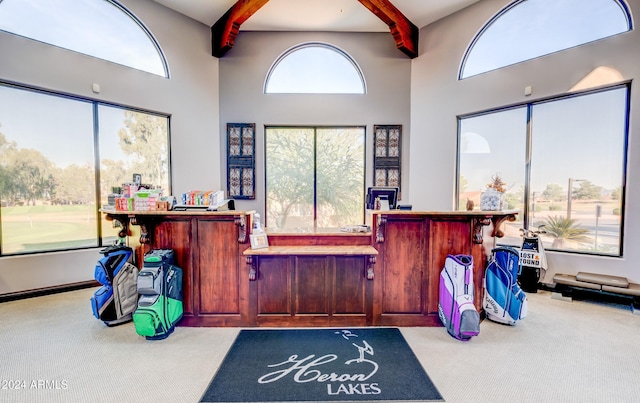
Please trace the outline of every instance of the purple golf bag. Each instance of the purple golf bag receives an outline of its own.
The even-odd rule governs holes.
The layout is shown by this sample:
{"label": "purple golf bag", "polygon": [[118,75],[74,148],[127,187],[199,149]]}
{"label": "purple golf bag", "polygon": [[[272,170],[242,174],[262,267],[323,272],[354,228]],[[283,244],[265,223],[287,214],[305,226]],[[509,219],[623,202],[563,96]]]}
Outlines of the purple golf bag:
{"label": "purple golf bag", "polygon": [[474,305],[473,256],[465,255],[448,255],[440,275],[438,313],[440,319],[450,335],[459,340],[466,341],[479,334],[480,316]]}

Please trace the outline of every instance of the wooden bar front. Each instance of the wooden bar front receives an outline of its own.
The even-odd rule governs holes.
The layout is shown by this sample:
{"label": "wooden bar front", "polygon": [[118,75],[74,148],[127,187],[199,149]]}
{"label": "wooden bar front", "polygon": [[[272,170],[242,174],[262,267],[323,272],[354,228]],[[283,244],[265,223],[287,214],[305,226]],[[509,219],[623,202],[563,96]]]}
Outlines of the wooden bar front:
{"label": "wooden bar front", "polygon": [[482,313],[482,282],[486,265],[487,254],[494,245],[495,238],[503,236],[500,227],[504,220],[515,220],[515,212],[427,212],[391,211],[373,215],[374,244],[379,253],[375,271],[382,275],[374,285],[373,326],[441,326],[438,316],[439,275],[447,256],[461,254],[473,256],[474,264],[474,287],[475,304],[478,311]]}
{"label": "wooden bar front", "polygon": [[179,324],[183,326],[234,326],[241,327],[270,326],[441,326],[437,312],[439,274],[447,254],[464,254],[474,256],[475,306],[481,311],[482,283],[488,250],[494,246],[495,237],[502,237],[500,226],[504,220],[515,220],[515,212],[431,212],[389,211],[372,214],[372,233],[302,234],[269,234],[269,248],[252,250],[248,242],[251,212],[228,211],[219,212],[107,212],[108,217],[119,221],[125,225],[139,225],[141,229],[141,245],[138,262],[142,261],[142,254],[150,249],[168,248],[176,250],[176,264],[184,270],[184,317]]}

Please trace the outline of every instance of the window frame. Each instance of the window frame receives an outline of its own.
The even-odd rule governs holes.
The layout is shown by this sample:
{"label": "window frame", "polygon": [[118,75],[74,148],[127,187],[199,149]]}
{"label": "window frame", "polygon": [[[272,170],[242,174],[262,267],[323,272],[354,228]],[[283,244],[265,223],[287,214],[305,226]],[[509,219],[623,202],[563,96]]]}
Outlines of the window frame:
{"label": "window frame", "polygon": [[[91,104],[93,126],[92,141],[94,145],[93,166],[95,177],[95,207],[94,216],[96,220],[95,234],[96,238],[96,244],[91,246],[85,246],[32,251],[12,253],[5,253],[2,249],[4,236],[3,235],[2,226],[0,225],[0,257],[35,255],[68,251],[73,251],[100,248],[106,246],[106,237],[103,238],[101,203],[103,199],[101,190],[100,167],[101,161],[100,157],[99,124],[98,106],[104,106],[145,114],[153,115],[167,119],[167,147],[168,153],[167,157],[168,181],[168,194],[172,194],[172,182],[171,145],[171,115],[169,114],[153,111],[112,102],[108,102],[100,100],[42,88],[10,81],[0,79],[0,86],[21,90],[43,95],[57,97],[69,100]],[[0,207],[0,223],[2,222],[2,207]]]}
{"label": "window frame", "polygon": [[525,179],[523,201],[524,210],[518,215],[522,217],[522,224],[524,228],[529,228],[530,222],[531,165],[532,129],[532,110],[535,105],[564,100],[623,88],[626,90],[625,115],[624,128],[623,155],[621,156],[622,170],[620,202],[620,229],[618,250],[617,254],[609,254],[585,251],[544,248],[554,252],[582,255],[587,255],[618,258],[624,258],[624,247],[626,204],[626,186],[628,173],[629,144],[631,109],[631,79],[616,84],[588,89],[560,95],[550,96],[525,102],[511,104],[501,107],[488,109],[472,113],[457,115],[456,169],[454,208],[459,211],[465,207],[460,203],[460,184],[461,134],[460,126],[463,119],[483,116],[523,107],[527,109],[526,134],[526,149],[524,160]]}
{"label": "window frame", "polygon": [[[362,129],[364,146],[363,145],[362,166],[363,170],[362,189],[363,202],[362,221],[364,224],[366,213],[364,206],[364,200],[367,184],[366,176],[367,170],[367,129],[366,125],[304,125],[265,125],[264,128],[264,167],[265,171],[264,180],[265,187],[264,208],[265,216],[262,224],[266,226],[268,219],[268,213],[267,198],[268,188],[267,183],[268,179],[267,158],[268,147],[267,146],[267,133],[268,129],[309,129],[313,130],[314,142],[313,140],[314,156],[314,170],[313,175],[314,179],[313,204],[313,232],[318,232],[318,228],[317,215],[318,211],[317,200],[317,133],[318,129],[339,129],[343,128],[354,129]],[[287,231],[278,230],[278,232],[287,233]]]}
{"label": "window frame", "polygon": [[[117,0],[103,0],[108,3],[131,20],[131,23],[135,24],[149,41],[156,53],[161,65],[161,68],[151,69],[145,68],[139,64],[131,63],[129,58],[129,63],[126,63],[122,60],[117,60],[108,58],[94,54],[87,53],[78,48],[75,43],[73,47],[60,43],[55,43],[49,42],[39,37],[30,36],[24,33],[20,33],[0,28],[0,31],[32,40],[80,54],[97,59],[105,61],[140,71],[169,79],[170,75],[168,63],[166,56],[161,47],[158,41],[147,26],[131,11]],[[0,0],[0,12],[2,12],[2,1]],[[163,70],[161,74],[156,70]]]}
{"label": "window frame", "polygon": [[[365,77],[362,70],[354,58],[350,56],[347,52],[336,46],[328,43],[315,41],[311,41],[309,42],[304,42],[289,48],[277,57],[268,70],[264,83],[263,92],[265,95],[284,94],[301,94],[344,95],[367,95],[367,87]],[[359,77],[362,88],[362,92],[312,92],[308,91],[294,92],[272,92],[268,91],[269,84],[273,73],[276,71],[281,62],[291,55],[301,50],[314,47],[326,49],[334,52],[341,56],[352,65],[355,72]]]}
{"label": "window frame", "polygon": [[632,31],[634,28],[632,15],[629,7],[624,0],[609,0],[616,3],[621,9],[627,20],[628,30],[616,34],[594,39],[565,48],[561,48],[551,52],[537,55],[537,56],[511,63],[469,75],[464,74],[469,57],[482,36],[489,30],[496,21],[504,16],[510,11],[528,0],[514,0],[501,9],[488,20],[475,35],[472,40],[466,48],[460,63],[458,71],[458,80],[462,80],[477,76],[486,73],[504,68],[529,61],[555,53],[580,46],[589,43],[604,39],[627,32]]}

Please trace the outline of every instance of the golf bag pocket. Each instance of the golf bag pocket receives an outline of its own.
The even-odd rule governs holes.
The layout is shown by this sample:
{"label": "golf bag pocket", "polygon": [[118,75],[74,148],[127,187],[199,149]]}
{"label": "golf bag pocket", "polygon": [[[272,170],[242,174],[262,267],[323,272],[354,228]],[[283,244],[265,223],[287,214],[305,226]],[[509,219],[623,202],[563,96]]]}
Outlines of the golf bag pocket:
{"label": "golf bag pocket", "polygon": [[127,262],[114,278],[113,283],[113,291],[117,317],[123,317],[128,315],[129,320],[131,319],[131,315],[137,306],[138,300],[137,283],[138,271],[137,267],[132,264]]}
{"label": "golf bag pocket", "polygon": [[144,295],[160,295],[162,291],[163,271],[163,266],[153,267],[145,267],[138,273],[137,286],[137,290],[139,294]]}
{"label": "golf bag pocket", "polygon": [[113,298],[113,287],[105,285],[96,291],[91,299],[92,310],[94,315],[97,319],[101,319],[102,314],[108,307],[110,302]]}
{"label": "golf bag pocket", "polygon": [[96,265],[94,272],[94,277],[96,281],[103,285],[109,285],[111,280],[108,276],[106,269],[102,260],[107,259],[105,258],[101,258]]}
{"label": "golf bag pocket", "polygon": [[461,255],[454,256],[448,255],[440,275],[438,313],[441,321],[450,335],[459,340],[466,341],[479,334],[480,317],[474,305],[473,276],[473,261],[471,256]]}
{"label": "golf bag pocket", "polygon": [[167,331],[162,325],[162,321],[161,317],[162,311],[161,304],[160,304],[143,307],[139,305],[138,308],[133,315],[134,326],[138,335],[150,338],[156,335],[156,333],[163,333]]}

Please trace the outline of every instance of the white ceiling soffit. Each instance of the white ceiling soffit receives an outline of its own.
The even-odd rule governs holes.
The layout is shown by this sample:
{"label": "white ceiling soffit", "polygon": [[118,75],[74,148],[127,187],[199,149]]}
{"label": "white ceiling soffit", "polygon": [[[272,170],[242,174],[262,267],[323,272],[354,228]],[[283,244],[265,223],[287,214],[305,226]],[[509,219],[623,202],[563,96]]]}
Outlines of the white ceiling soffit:
{"label": "white ceiling soffit", "polygon": [[[388,26],[356,0],[270,0],[241,26],[241,30],[250,31],[342,31],[365,32],[389,32]],[[390,0],[413,24],[420,28],[470,5],[480,0]],[[233,6],[237,0],[155,0],[156,2],[203,23],[210,27]]]}

